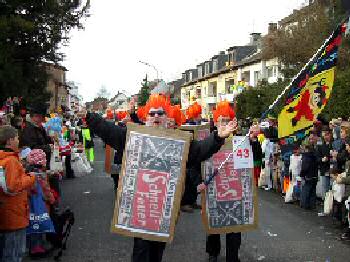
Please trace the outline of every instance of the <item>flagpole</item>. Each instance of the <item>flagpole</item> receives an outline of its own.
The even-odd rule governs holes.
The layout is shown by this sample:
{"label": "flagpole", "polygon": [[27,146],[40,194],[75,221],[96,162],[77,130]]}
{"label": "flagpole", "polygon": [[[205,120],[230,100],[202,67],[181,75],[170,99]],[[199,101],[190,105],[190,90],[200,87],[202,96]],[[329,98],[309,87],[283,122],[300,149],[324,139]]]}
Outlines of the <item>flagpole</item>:
{"label": "flagpole", "polygon": [[334,35],[339,26],[342,26],[349,18],[349,16],[343,20],[332,33],[326,40],[323,44],[317,51],[313,56],[308,62],[308,63],[304,65],[304,66],[295,77],[291,80],[290,84],[286,86],[284,90],[282,92],[276,99],[262,115],[261,119],[265,118],[269,111],[271,111],[273,108],[279,101],[287,91],[292,85],[293,83],[301,74],[313,61],[323,50],[325,48],[329,41]]}
{"label": "flagpole", "polygon": [[[292,80],[289,85],[285,87],[285,88],[282,92],[276,99],[262,115],[260,119],[260,120],[266,117],[267,113],[272,110],[272,109],[278,102],[292,85],[293,83],[301,74],[313,61],[323,50],[328,43],[329,41],[334,35],[339,26],[341,26],[349,19],[348,15],[337,27],[318,50],[308,62],[299,72]],[[205,179],[204,184],[206,186],[208,186],[213,179],[218,173],[238,148],[244,143],[247,138],[249,138],[250,132],[250,130],[247,135],[242,139],[227,157],[220,165],[216,170]]]}

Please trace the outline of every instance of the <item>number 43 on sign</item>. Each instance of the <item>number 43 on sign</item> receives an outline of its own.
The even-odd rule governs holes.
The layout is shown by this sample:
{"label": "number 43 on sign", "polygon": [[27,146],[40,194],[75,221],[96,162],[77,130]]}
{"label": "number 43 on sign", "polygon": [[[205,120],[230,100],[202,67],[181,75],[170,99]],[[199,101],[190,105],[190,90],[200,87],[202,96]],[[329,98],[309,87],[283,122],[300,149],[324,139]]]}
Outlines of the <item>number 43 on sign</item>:
{"label": "number 43 on sign", "polygon": [[[245,136],[235,136],[233,139],[233,150],[236,149],[233,155],[234,166],[234,170],[239,169],[253,168],[253,157],[252,150],[250,145],[249,138]],[[238,149],[237,147],[238,144]]]}

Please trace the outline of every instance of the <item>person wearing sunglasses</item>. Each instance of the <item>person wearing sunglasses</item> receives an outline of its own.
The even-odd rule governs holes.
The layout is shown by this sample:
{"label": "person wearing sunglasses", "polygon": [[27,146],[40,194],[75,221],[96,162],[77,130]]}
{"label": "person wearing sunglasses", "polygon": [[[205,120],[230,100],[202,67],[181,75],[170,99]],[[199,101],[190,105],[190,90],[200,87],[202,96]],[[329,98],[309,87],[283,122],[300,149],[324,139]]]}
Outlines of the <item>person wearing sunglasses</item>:
{"label": "person wearing sunglasses", "polygon": [[[213,119],[216,126],[218,130],[222,129],[232,121],[234,121],[237,126],[237,121],[235,117],[235,113],[234,111],[227,101],[222,101],[217,104],[216,108],[213,112]],[[241,244],[241,233],[239,232],[226,233],[226,262],[239,262],[239,251]],[[206,240],[206,251],[209,256],[209,262],[217,262],[221,247],[220,234],[208,234]],[[200,191],[206,189],[203,183],[198,188]]]}
{"label": "person wearing sunglasses", "polygon": [[[201,141],[191,141],[186,168],[190,168],[194,165],[203,161],[211,157],[214,153],[218,152],[224,143],[226,138],[236,131],[237,125],[232,120],[229,123],[211,134],[209,137]],[[127,127],[120,127],[106,121],[97,114],[89,113],[86,117],[87,123],[92,131],[106,143],[118,151],[123,151],[125,147]],[[139,109],[142,114],[138,114],[142,121],[145,121],[146,126],[157,128],[167,128],[168,124],[168,117],[171,113],[171,106],[169,101],[164,95],[152,94],[145,106]],[[161,262],[165,246],[165,242],[151,241],[138,238],[134,238],[134,244],[132,258],[132,262]]]}

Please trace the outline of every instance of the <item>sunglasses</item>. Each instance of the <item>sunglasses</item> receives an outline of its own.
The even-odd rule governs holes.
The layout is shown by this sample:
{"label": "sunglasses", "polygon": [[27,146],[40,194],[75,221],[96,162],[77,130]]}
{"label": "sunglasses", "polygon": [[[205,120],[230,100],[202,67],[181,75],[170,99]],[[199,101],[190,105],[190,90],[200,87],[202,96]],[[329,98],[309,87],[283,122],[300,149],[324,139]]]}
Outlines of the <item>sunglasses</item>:
{"label": "sunglasses", "polygon": [[165,112],[161,110],[159,111],[153,111],[149,112],[149,116],[154,117],[157,113],[158,116],[162,116],[166,113]]}

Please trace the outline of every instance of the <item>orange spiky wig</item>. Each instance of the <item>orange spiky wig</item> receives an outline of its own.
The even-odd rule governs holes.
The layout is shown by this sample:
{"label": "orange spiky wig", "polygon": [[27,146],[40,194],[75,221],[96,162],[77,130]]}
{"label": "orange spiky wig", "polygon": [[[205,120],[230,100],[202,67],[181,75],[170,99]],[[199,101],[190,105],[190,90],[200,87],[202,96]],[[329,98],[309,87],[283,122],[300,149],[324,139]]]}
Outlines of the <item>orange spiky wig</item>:
{"label": "orange spiky wig", "polygon": [[183,113],[182,113],[179,105],[174,105],[176,106],[171,106],[170,108],[168,117],[174,119],[177,125],[177,126],[181,126],[186,120],[186,119]]}
{"label": "orange spiky wig", "polygon": [[126,111],[118,111],[116,115],[117,119],[117,120],[121,121],[122,120],[126,117],[128,116],[126,115],[128,115]]}
{"label": "orange spiky wig", "polygon": [[235,113],[231,106],[230,105],[228,101],[222,101],[218,103],[216,107],[216,110],[213,110],[213,114],[214,122],[218,122],[217,121],[220,116],[225,117],[229,117],[231,120],[234,119],[235,115]]}
{"label": "orange spiky wig", "polygon": [[195,119],[199,117],[201,115],[202,111],[202,107],[196,102],[194,102],[194,104],[190,106],[187,110],[186,115],[187,119]]}
{"label": "orange spiky wig", "polygon": [[109,119],[114,119],[113,111],[111,109],[107,109],[106,112],[106,118]]}
{"label": "orange spiky wig", "polygon": [[137,115],[139,119],[140,120],[144,122],[146,119],[145,113],[144,112],[145,110],[143,106],[139,106],[137,111]]}
{"label": "orange spiky wig", "polygon": [[149,98],[149,99],[144,108],[145,112],[145,118],[149,112],[150,109],[153,108],[158,108],[162,107],[163,109],[166,113],[166,115],[169,115],[170,108],[171,106],[170,102],[164,95],[158,94],[152,94]]}

